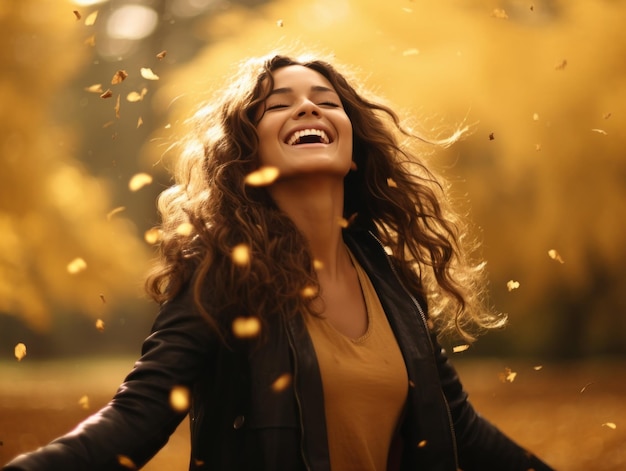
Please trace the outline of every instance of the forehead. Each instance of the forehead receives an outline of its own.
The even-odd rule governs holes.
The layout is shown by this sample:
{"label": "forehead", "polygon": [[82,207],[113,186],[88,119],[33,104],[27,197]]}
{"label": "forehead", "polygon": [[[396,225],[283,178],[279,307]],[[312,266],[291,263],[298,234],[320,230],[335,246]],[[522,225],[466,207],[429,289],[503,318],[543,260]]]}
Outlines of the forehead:
{"label": "forehead", "polygon": [[336,91],[327,78],[318,72],[310,68],[300,65],[291,65],[276,70],[272,73],[274,81],[274,89],[281,88],[290,88],[295,89],[301,87],[309,89],[314,86],[321,86]]}

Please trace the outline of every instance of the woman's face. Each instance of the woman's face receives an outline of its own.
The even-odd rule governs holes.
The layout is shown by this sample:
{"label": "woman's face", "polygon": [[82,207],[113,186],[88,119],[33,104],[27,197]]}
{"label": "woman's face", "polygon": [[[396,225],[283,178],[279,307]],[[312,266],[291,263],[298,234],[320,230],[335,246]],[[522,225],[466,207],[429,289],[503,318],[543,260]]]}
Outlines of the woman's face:
{"label": "woman's face", "polygon": [[321,74],[309,68],[297,64],[281,68],[273,72],[274,86],[259,113],[257,128],[259,143],[259,157],[261,166],[272,166],[278,168],[280,179],[313,175],[328,175],[343,178],[349,171],[352,159],[352,126],[338,95],[328,80]]}

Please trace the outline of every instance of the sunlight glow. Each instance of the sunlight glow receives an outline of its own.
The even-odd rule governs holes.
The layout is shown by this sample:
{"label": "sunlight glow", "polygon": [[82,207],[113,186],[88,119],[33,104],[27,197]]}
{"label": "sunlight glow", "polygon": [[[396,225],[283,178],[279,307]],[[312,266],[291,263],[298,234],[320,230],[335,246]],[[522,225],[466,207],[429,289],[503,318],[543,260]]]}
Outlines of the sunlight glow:
{"label": "sunlight glow", "polygon": [[151,8],[139,5],[126,5],[115,10],[108,19],[107,26],[107,32],[110,37],[118,39],[123,39],[138,40],[146,37],[153,33],[157,26],[158,16],[157,12]]}

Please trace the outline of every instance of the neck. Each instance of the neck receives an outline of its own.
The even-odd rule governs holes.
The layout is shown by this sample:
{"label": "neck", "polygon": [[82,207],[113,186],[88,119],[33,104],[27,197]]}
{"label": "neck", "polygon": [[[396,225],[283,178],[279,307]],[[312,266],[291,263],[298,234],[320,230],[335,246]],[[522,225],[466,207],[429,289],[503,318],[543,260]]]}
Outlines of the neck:
{"label": "neck", "polygon": [[344,247],[342,235],[342,218],[344,198],[343,180],[335,179],[321,179],[294,179],[276,182],[272,186],[270,190],[272,196],[279,208],[289,216],[308,241],[314,260],[321,262],[322,269],[317,270],[321,283],[325,280],[331,281],[337,278],[350,261]]}

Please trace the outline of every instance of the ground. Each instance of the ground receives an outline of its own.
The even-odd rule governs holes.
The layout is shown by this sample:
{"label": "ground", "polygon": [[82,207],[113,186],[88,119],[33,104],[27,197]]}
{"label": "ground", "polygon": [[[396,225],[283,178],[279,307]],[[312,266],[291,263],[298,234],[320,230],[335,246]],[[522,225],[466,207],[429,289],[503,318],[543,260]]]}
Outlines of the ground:
{"label": "ground", "polygon": [[[626,362],[599,360],[565,364],[542,364],[523,361],[464,359],[460,353],[454,360],[475,408],[518,442],[537,454],[559,470],[580,471],[613,471],[626,470]],[[86,359],[34,362],[27,357],[20,362],[5,362],[0,364],[0,465],[18,453],[36,448],[68,430],[107,402],[133,363],[131,358]],[[144,469],[150,471],[187,469],[189,450],[188,423],[186,419],[167,444]],[[86,410],[79,402],[86,395],[90,407]]]}

